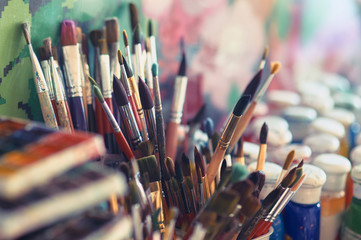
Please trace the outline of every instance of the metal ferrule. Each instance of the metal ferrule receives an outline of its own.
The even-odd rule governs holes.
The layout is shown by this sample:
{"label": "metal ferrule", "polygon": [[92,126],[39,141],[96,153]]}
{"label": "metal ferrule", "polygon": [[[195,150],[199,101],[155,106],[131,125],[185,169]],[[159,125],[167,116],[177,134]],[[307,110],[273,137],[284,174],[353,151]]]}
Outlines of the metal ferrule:
{"label": "metal ferrule", "polygon": [[286,205],[283,203],[285,199],[291,190],[292,189],[288,188],[277,198],[280,199],[281,199],[281,201],[277,201],[272,207],[272,208],[265,218],[265,221],[270,221],[270,220],[278,210],[280,208],[282,208]]}
{"label": "metal ferrule", "polygon": [[30,56],[33,67],[33,70],[35,83],[37,90],[38,93],[45,92],[49,91],[48,90],[48,86],[47,88],[46,82],[42,69],[38,60],[34,52],[31,44],[28,45],[29,48]]}
{"label": "metal ferrule", "polygon": [[110,63],[109,55],[105,54],[101,54],[100,57],[100,72],[102,89],[102,93],[104,98],[111,98],[112,96],[112,88],[111,84],[110,75],[109,69]]}
{"label": "metal ferrule", "polygon": [[63,49],[64,63],[66,71],[67,77],[66,76],[68,91],[69,97],[82,97],[82,93],[81,76],[79,69],[80,69],[80,59],[79,52],[77,48],[77,45],[70,45],[68,46],[63,46],[62,49]]}
{"label": "metal ferrule", "polygon": [[174,91],[173,100],[172,98],[171,112],[170,116],[172,121],[176,123],[180,124],[183,113],[183,109],[185,100],[187,86],[188,78],[184,76],[177,76],[175,80]]}
{"label": "metal ferrule", "polygon": [[139,130],[136,123],[134,115],[131,109],[130,103],[128,101],[128,104],[123,106],[120,106],[119,108],[121,116],[121,118],[127,133],[128,133],[132,143],[133,147],[137,146],[142,140],[141,137]]}
{"label": "metal ferrule", "polygon": [[133,72],[132,61],[132,56],[129,45],[126,47],[125,48],[126,59],[129,67]]}
{"label": "metal ferrule", "polygon": [[121,74],[120,80],[123,86],[124,87],[128,97],[132,95],[132,93],[130,89],[130,87],[126,73],[126,71],[124,65],[122,65],[120,66]]}
{"label": "metal ferrule", "polygon": [[77,43],[79,53],[80,65],[81,65],[80,68],[80,72],[81,84],[83,88],[85,85],[85,80],[87,80],[87,81],[89,80],[85,79],[83,65],[82,50],[82,45],[79,43]]}
{"label": "metal ferrule", "polygon": [[146,55],[146,68],[147,80],[147,84],[150,89],[153,89],[153,83],[151,67],[152,67],[152,61],[150,52],[147,52]]}
{"label": "metal ferrule", "polygon": [[287,194],[280,204],[279,206],[274,213],[269,219],[266,219],[266,221],[271,221],[272,223],[275,219],[282,211],[288,203],[292,198],[295,193],[296,192],[291,191],[291,188],[290,191],[286,191],[287,193]]}
{"label": "metal ferrule", "polygon": [[105,101],[101,103],[102,107],[103,105],[104,111],[108,119],[110,124],[112,127],[114,131],[114,132],[118,133],[116,132],[121,132],[121,130],[111,111]]}
{"label": "metal ferrule", "polygon": [[111,86],[114,86],[112,85],[113,79],[113,75],[114,75],[118,78],[120,78],[120,65],[117,56],[118,44],[117,42],[113,42],[108,45],[109,46],[108,51],[109,49],[110,67],[110,72],[111,82]]}
{"label": "metal ferrule", "polygon": [[53,57],[50,58],[51,72],[53,82],[54,92],[54,96],[56,101],[64,101],[65,98],[63,94],[63,85],[58,73],[54,59],[53,60]]}
{"label": "metal ferrule", "polygon": [[84,78],[86,79],[85,83],[86,95],[87,98],[86,99],[88,105],[92,104],[93,100],[92,93],[92,89],[90,81],[87,79],[90,74],[89,71],[89,66],[86,59],[86,55],[83,55],[83,60]]}
{"label": "metal ferrule", "polygon": [[[220,139],[218,143],[220,150],[226,150],[228,147],[230,143],[230,141],[234,133],[234,131],[240,118],[240,116],[236,116],[232,114],[227,123],[222,134]],[[218,146],[217,147],[218,149]]]}
{"label": "metal ferrule", "polygon": [[252,101],[259,102],[262,97],[270,84],[275,75],[274,74],[270,74],[268,78],[266,80],[263,85],[259,90],[254,98],[254,100]]}
{"label": "metal ferrule", "polygon": [[150,48],[152,63],[157,63],[157,59],[156,46],[156,41],[155,36],[150,36]]}
{"label": "metal ferrule", "polygon": [[153,108],[151,109],[143,109],[144,111],[146,124],[147,126],[149,139],[155,144],[155,148],[157,151],[156,141],[157,143],[156,138],[155,121],[154,115],[153,112]]}
{"label": "metal ferrule", "polygon": [[142,51],[141,44],[136,44],[135,46],[135,50],[136,60],[138,76],[141,77],[144,81],[144,68],[142,62]]}
{"label": "metal ferrule", "polygon": [[202,208],[205,204],[204,191],[203,182],[201,183],[199,183],[199,202]]}
{"label": "metal ferrule", "polygon": [[53,100],[55,99],[53,87],[51,74],[51,70],[50,65],[48,60],[44,60],[40,62],[40,63],[42,67],[43,71],[47,86],[48,86],[49,94],[50,99]]}

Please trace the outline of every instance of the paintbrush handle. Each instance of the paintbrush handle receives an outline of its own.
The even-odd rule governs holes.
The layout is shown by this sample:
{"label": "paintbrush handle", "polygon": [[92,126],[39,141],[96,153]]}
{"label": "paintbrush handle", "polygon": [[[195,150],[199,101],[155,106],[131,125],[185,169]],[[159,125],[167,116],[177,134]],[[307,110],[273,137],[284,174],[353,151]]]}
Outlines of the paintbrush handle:
{"label": "paintbrush handle", "polygon": [[[108,121],[104,118],[103,119],[103,126],[104,134],[109,133],[113,132],[112,131],[112,127]],[[106,102],[111,113],[113,113],[113,109],[112,100],[111,98],[104,98],[105,102]]]}
{"label": "paintbrush handle", "polygon": [[73,131],[72,127],[70,123],[69,118],[72,117],[68,115],[68,112],[65,104],[67,103],[63,100],[59,100],[61,101],[57,101],[56,104],[58,114],[59,122],[59,126],[69,131]]}
{"label": "paintbrush handle", "polygon": [[267,148],[267,144],[261,144],[260,147],[258,158],[257,162],[256,171],[262,171],[264,170],[264,166],[266,157]]}
{"label": "paintbrush handle", "polygon": [[226,149],[217,147],[213,155],[210,163],[207,169],[208,186],[209,185],[214,181],[214,180],[216,176],[220,165],[223,160],[224,154],[225,156]]}
{"label": "paintbrush handle", "polygon": [[103,116],[102,118],[103,110],[101,104],[98,99],[95,99],[95,104],[96,116],[97,132],[101,135],[105,134],[104,133],[103,120]]}
{"label": "paintbrush handle", "polygon": [[235,145],[238,141],[242,135],[249,123],[252,117],[258,102],[252,101],[247,108],[245,112],[242,116],[242,117],[238,123],[233,136],[231,139],[231,140],[229,147],[232,151]]}
{"label": "paintbrush handle", "polygon": [[96,126],[95,117],[95,113],[93,107],[93,105],[91,104],[87,104],[88,116],[88,130],[91,132],[96,132]]}
{"label": "paintbrush handle", "polygon": [[55,117],[57,122],[58,127],[59,125],[59,118],[57,108],[56,101],[55,100],[51,100],[53,110],[54,110]]}
{"label": "paintbrush handle", "polygon": [[172,121],[171,121],[167,123],[166,140],[166,155],[174,160],[176,155],[178,143],[178,128],[179,124]]}
{"label": "paintbrush handle", "polygon": [[164,123],[162,111],[162,109],[156,106],[156,112],[155,110],[156,116],[156,126],[157,138],[157,142],[159,153],[159,158],[161,170],[163,168],[166,157],[166,147],[165,140]]}
{"label": "paintbrush handle", "polygon": [[128,96],[128,100],[129,100],[134,117],[138,127],[139,132],[140,131],[142,131],[142,127],[139,116],[137,110],[137,109],[133,95],[129,95],[131,96]]}
{"label": "paintbrush handle", "polygon": [[54,129],[58,129],[58,127],[55,115],[50,98],[47,92],[45,91],[43,92],[39,92],[38,95],[41,109],[45,124],[46,124],[46,126]]}
{"label": "paintbrush handle", "polygon": [[74,131],[74,127],[73,122],[71,116],[70,109],[68,103],[68,101],[66,100],[64,100],[65,106],[67,113],[69,121],[70,127],[72,132]]}
{"label": "paintbrush handle", "polygon": [[69,100],[69,106],[73,123],[75,129],[78,130],[87,131],[87,124],[85,116],[85,112],[83,100],[82,96],[77,96],[79,97],[70,97]]}

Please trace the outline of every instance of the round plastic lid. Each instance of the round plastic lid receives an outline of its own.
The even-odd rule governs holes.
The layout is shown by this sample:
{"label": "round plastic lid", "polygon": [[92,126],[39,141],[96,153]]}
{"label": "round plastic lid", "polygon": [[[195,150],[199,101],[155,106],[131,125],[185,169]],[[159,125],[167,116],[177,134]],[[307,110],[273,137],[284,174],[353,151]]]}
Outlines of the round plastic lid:
{"label": "round plastic lid", "polygon": [[283,165],[289,152],[290,152],[295,149],[295,158],[293,163],[296,164],[298,163],[303,159],[306,164],[310,159],[312,152],[310,147],[306,145],[300,144],[291,144],[280,148],[276,150],[272,153],[272,156],[275,162],[280,165]]}
{"label": "round plastic lid", "polygon": [[336,108],[337,107],[345,108],[352,111],[354,110],[361,109],[361,98],[355,94],[347,92],[337,92],[332,96],[334,100]]}
{"label": "round plastic lid", "polygon": [[304,204],[314,204],[320,201],[322,187],[325,183],[327,178],[326,177],[326,173],[320,168],[316,166],[308,164],[304,164],[303,168],[303,172],[308,174],[304,182],[299,189],[295,194],[292,199],[292,201],[297,203]]}
{"label": "round plastic lid", "polygon": [[283,117],[289,121],[297,121],[310,122],[314,120],[317,116],[317,111],[312,108],[308,107],[296,106],[291,106],[293,107],[289,107],[283,110]]}
{"label": "round plastic lid", "polygon": [[278,105],[287,106],[298,105],[301,101],[300,95],[295,92],[283,90],[271,90],[273,91],[269,91],[267,95],[267,99],[269,103],[278,104]]}
{"label": "round plastic lid", "polygon": [[333,153],[337,152],[340,146],[340,142],[338,138],[330,134],[324,133],[318,133],[310,135],[303,140],[303,144],[304,144],[310,147],[313,153]]}
{"label": "round plastic lid", "polygon": [[267,114],[268,112],[268,108],[267,104],[263,102],[259,102],[256,106],[254,111],[253,116],[263,116]]}
{"label": "round plastic lid", "polygon": [[310,132],[313,133],[328,133],[335,136],[339,138],[339,139],[344,137],[345,133],[345,129],[343,125],[339,122],[333,119],[323,117],[319,117],[312,122],[310,126]]}
{"label": "round plastic lid", "polygon": [[351,152],[350,154],[350,158],[352,162],[353,167],[354,166],[360,164],[361,164],[361,145],[357,145],[359,146],[354,147]]}
{"label": "round plastic lid", "polygon": [[324,97],[330,96],[330,89],[322,83],[313,81],[301,81],[303,82],[298,82],[297,86],[297,90],[299,91],[302,96],[308,95]]}
{"label": "round plastic lid", "polygon": [[258,134],[264,122],[267,124],[269,129],[275,129],[279,131],[281,131],[288,130],[289,128],[288,122],[283,118],[278,116],[270,115],[269,116],[261,117],[260,117],[256,119],[252,122],[252,129],[253,127],[254,131],[258,131]]}
{"label": "round plastic lid", "polygon": [[323,116],[333,119],[342,123],[343,125],[347,127],[351,125],[355,120],[355,118],[356,118],[354,113],[346,109],[340,108],[334,108],[324,113]]}
{"label": "round plastic lid", "polygon": [[335,91],[344,91],[349,89],[350,88],[350,84],[349,80],[342,76],[337,74],[331,73],[323,73],[321,78],[319,78],[319,81],[326,85],[330,90]]}
{"label": "round plastic lid", "polygon": [[326,112],[334,107],[334,102],[331,96],[323,97],[308,95],[303,95],[302,98],[302,103],[303,105],[311,107],[318,111],[320,113]]}
{"label": "round plastic lid", "polygon": [[245,160],[246,163],[249,164],[252,162],[257,161],[259,152],[259,145],[254,143],[244,141],[243,145]]}

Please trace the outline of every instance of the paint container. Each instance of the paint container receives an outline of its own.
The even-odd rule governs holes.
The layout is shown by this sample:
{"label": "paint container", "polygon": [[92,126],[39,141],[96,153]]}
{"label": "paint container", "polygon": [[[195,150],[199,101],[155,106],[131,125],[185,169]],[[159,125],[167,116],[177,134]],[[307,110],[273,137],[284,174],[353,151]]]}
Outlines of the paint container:
{"label": "paint container", "polygon": [[321,231],[320,240],[332,240],[337,238],[340,231],[343,216],[346,202],[345,189],[347,179],[347,175],[351,169],[351,165],[350,161],[346,158],[340,155],[336,154],[322,154],[315,158],[313,164],[321,168],[326,172],[327,178],[326,182],[323,187],[321,197]]}
{"label": "paint container", "polygon": [[[361,145],[359,145],[352,149],[352,150],[350,153],[350,159],[353,167],[354,166],[361,164]],[[350,174],[348,174],[347,182],[346,187],[346,208],[351,203],[353,195],[353,192],[354,184]]]}
{"label": "paint container", "polygon": [[267,233],[263,235],[256,238],[251,239],[253,240],[269,240],[274,231],[273,227],[271,227]]}
{"label": "paint container", "polygon": [[305,172],[309,173],[301,187],[295,194],[284,210],[285,230],[288,238],[295,240],[301,240],[305,239],[310,240],[318,240],[320,237],[320,227],[321,207],[320,202],[322,187],[326,181],[326,173],[321,168],[308,164],[304,164],[303,168]]}
{"label": "paint container", "polygon": [[306,145],[302,144],[291,144],[280,148],[273,152],[271,153],[269,158],[271,161],[283,166],[284,162],[285,161],[288,154],[290,152],[295,149],[295,158],[293,162],[295,164],[299,163],[302,160],[304,160],[304,163],[308,163],[311,159],[312,151],[310,147]]}
{"label": "paint container", "polygon": [[361,221],[361,164],[360,164],[352,168],[351,177],[354,183],[353,186],[353,196],[351,204],[348,207],[346,211],[343,223],[341,237],[342,240],[346,240],[361,239],[361,229],[360,225]]}
{"label": "paint container", "polygon": [[303,144],[309,146],[311,149],[312,153],[311,158],[313,159],[319,155],[321,154],[328,153],[336,153],[339,151],[340,143],[339,139],[333,135],[326,133],[317,133],[308,136],[303,140]]}
{"label": "paint container", "polygon": [[268,92],[267,96],[266,96],[269,108],[270,113],[276,115],[280,115],[280,114],[284,108],[286,108],[290,106],[295,106],[300,104],[301,100],[301,98],[299,94],[295,92],[291,91],[281,90],[272,90]]}
{"label": "paint container", "polygon": [[292,143],[301,143],[304,138],[308,135],[308,132],[305,130],[309,128],[309,127],[312,122],[316,119],[317,115],[317,113],[315,109],[308,107],[295,106],[293,107],[289,107],[283,110],[282,115],[288,122],[291,133],[292,131],[293,139]]}

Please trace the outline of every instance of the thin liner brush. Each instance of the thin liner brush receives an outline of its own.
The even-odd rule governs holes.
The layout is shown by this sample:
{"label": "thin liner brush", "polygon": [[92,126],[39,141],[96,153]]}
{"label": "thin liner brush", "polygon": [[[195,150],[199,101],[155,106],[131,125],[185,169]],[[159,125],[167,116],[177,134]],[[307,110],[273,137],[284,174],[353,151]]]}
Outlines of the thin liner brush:
{"label": "thin liner brush", "polygon": [[[90,32],[90,39],[94,49],[94,77],[96,82],[98,86],[101,86],[100,67],[99,59],[100,57],[100,51],[99,44],[98,40],[102,37],[102,31],[98,30],[94,30]],[[96,122],[97,124],[97,132],[102,136],[104,132],[103,121],[102,115],[103,116],[102,108],[101,104],[97,101],[95,101]]]}
{"label": "thin liner brush", "polygon": [[260,146],[258,158],[257,162],[256,171],[263,171],[266,157],[267,147],[267,140],[268,130],[268,126],[265,122],[262,126],[260,134]]}
{"label": "thin liner brush", "polygon": [[22,23],[22,28],[25,39],[29,49],[30,57],[32,63],[33,69],[34,79],[37,92],[39,99],[41,109],[44,121],[47,126],[54,129],[59,129],[57,124],[55,115],[49,95],[48,87],[47,87],[45,78],[43,73],[39,62],[33,50],[31,42],[30,27],[29,21],[24,23]]}
{"label": "thin liner brush", "polygon": [[143,140],[145,141],[149,140],[147,134],[147,130],[145,121],[144,116],[144,114],[141,103],[138,89],[137,85],[133,76],[133,74],[128,65],[126,61],[125,62],[123,58],[124,66],[128,79],[129,84],[132,95],[134,99],[137,110],[137,114],[139,115],[140,123],[141,123],[141,127],[139,130],[142,132],[143,136]]}
{"label": "thin liner brush", "polygon": [[128,79],[127,74],[124,63],[126,62],[125,59],[120,50],[118,50],[118,59],[120,66],[121,72],[121,76],[120,80],[125,90],[133,112],[139,131],[141,131],[142,130],[139,116],[137,112],[137,108],[135,102],[134,97],[130,88],[129,82]]}
{"label": "thin liner brush", "polygon": [[281,182],[283,178],[286,174],[293,161],[295,157],[295,150],[293,150],[288,153],[288,154],[283,165],[282,170],[279,175],[275,184],[275,187],[277,187],[280,182]]}
{"label": "thin liner brush", "polygon": [[245,112],[235,131],[235,133],[232,140],[231,139],[230,149],[233,149],[236,143],[242,135],[244,131],[248,125],[252,117],[256,107],[258,103],[261,99],[268,87],[270,83],[276,74],[281,68],[281,63],[277,62],[272,62],[271,65],[271,73],[268,77],[265,82],[260,85],[257,93]]}
{"label": "thin liner brush", "polygon": [[[86,82],[85,80],[86,80],[84,72],[84,68],[82,48],[82,31],[80,27],[76,27],[77,43],[77,48],[78,46],[80,60],[79,60],[81,64],[80,65],[80,69],[79,67],[80,73],[81,83],[82,87],[83,99],[84,104],[86,104],[87,100]],[[88,119],[88,115],[87,108],[85,108],[86,118],[87,119]]]}
{"label": "thin liner brush", "polygon": [[156,45],[156,41],[154,33],[153,28],[152,20],[150,19],[149,18],[148,25],[148,32],[150,44],[150,50],[152,62],[153,64],[157,63],[157,54],[156,49],[157,51]]}
{"label": "thin liner brush", "polygon": [[269,54],[269,47],[270,46],[266,45],[263,53],[262,58],[260,62],[258,70],[264,69],[267,59],[267,58]]}
{"label": "thin liner brush", "polygon": [[132,61],[132,55],[130,49],[128,38],[126,30],[123,30],[123,38],[125,49],[125,55],[130,69],[133,71],[132,64],[133,66]]}
{"label": "thin liner brush", "polygon": [[50,70],[52,78],[52,84],[54,92],[55,104],[57,110],[58,116],[58,120],[59,126],[71,132],[74,131],[71,117],[70,112],[67,101],[63,94],[64,89],[62,81],[59,76],[56,67],[52,52],[51,43],[51,38],[47,38],[43,40],[43,42],[45,51],[49,56],[49,60]]}
{"label": "thin liner brush", "polygon": [[172,158],[175,158],[177,150],[178,140],[178,128],[181,122],[186,94],[187,86],[188,79],[186,75],[186,57],[184,52],[182,58],[177,76],[175,79],[174,87],[174,91],[171,108],[169,121],[167,125],[166,138],[166,155]]}
{"label": "thin liner brush", "polygon": [[222,133],[221,137],[215,150],[210,163],[207,170],[208,184],[210,185],[215,178],[222,160],[229,145],[231,139],[234,133],[234,131],[240,119],[250,100],[250,95],[243,95],[239,100],[234,108],[233,112],[229,118],[225,128]]}
{"label": "thin liner brush", "polygon": [[206,201],[205,200],[205,196],[203,182],[202,174],[200,166],[196,166],[197,174],[198,191],[198,201],[200,210],[204,206]]}
{"label": "thin liner brush", "polygon": [[54,93],[53,86],[52,82],[51,71],[49,63],[49,57],[47,54],[44,46],[43,46],[39,48],[39,58],[40,62],[44,75],[48,87],[49,93],[49,97],[51,101],[54,112],[57,122],[58,126],[59,124],[59,117],[58,117],[56,105]]}
{"label": "thin liner brush", "polygon": [[76,31],[74,21],[66,20],[62,22],[61,31],[61,42],[64,58],[64,65],[66,70],[67,76],[66,78],[67,82],[67,86],[69,101],[69,105],[73,123],[75,129],[80,130],[87,131],[87,126],[85,109],[83,99],[81,79],[80,72],[79,70],[81,66],[79,53],[77,45]]}
{"label": "thin liner brush", "polygon": [[[109,70],[110,66],[109,54],[106,41],[105,39],[100,39],[98,40],[100,52],[99,59],[100,66],[101,84],[101,88],[104,99],[108,106],[111,112],[113,113],[112,91],[113,87],[112,82],[110,78],[110,74]],[[104,114],[103,116],[103,121],[102,119],[104,132],[103,134],[105,142],[107,148],[110,153],[114,153],[113,145],[112,128],[105,118]]]}

